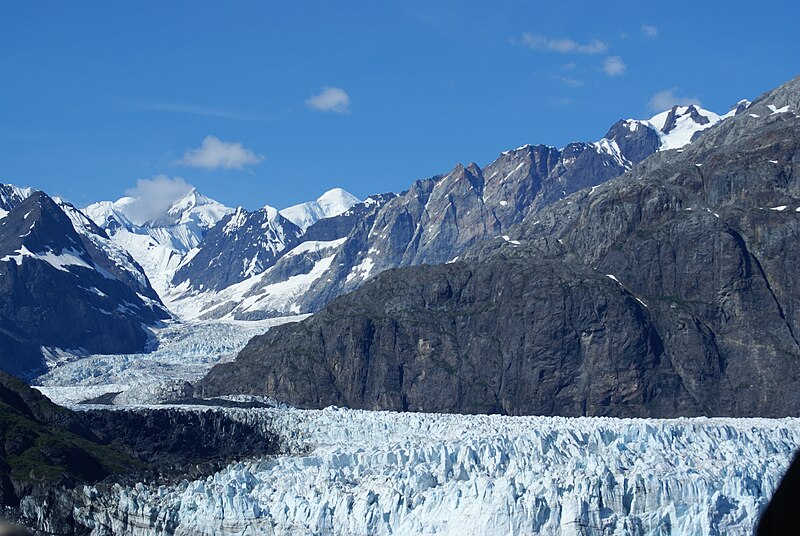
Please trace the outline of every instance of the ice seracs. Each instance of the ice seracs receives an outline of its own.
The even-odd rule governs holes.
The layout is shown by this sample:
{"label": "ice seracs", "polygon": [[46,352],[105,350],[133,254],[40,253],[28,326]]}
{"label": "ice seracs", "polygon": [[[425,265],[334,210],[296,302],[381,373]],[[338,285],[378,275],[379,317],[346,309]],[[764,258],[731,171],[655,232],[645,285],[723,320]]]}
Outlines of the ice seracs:
{"label": "ice seracs", "polygon": [[[228,416],[279,432],[284,439],[286,455],[234,464],[206,478],[169,485],[118,485],[107,491],[87,487],[85,504],[75,504],[77,515],[101,531],[139,535],[173,534],[178,535],[268,534],[272,535],[411,534],[531,534],[580,536],[668,534],[749,535],[800,442],[800,422],[796,419],[688,419],[668,420],[475,416],[357,411],[336,409],[309,411],[286,409],[224,410]],[[188,407],[184,411],[210,411]]]}

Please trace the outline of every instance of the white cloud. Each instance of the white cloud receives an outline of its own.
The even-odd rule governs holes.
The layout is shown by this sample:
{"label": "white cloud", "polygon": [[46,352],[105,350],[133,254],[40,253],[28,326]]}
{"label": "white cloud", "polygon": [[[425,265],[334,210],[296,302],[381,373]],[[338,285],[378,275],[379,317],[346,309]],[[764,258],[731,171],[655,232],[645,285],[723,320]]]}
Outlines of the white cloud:
{"label": "white cloud", "polygon": [[519,42],[523,45],[533,49],[561,53],[599,54],[608,51],[608,46],[605,42],[595,39],[585,43],[581,43],[569,38],[550,38],[537,34],[525,32]]}
{"label": "white cloud", "polygon": [[697,97],[681,96],[676,94],[677,88],[672,88],[659,91],[654,94],[649,101],[648,106],[651,111],[656,112],[660,112],[669,109],[675,105],[691,105],[689,104],[701,105],[700,101]]}
{"label": "white cloud", "polygon": [[650,39],[654,39],[658,37],[659,31],[657,27],[652,25],[646,24],[641,24],[641,34],[645,37]]}
{"label": "white cloud", "polygon": [[186,151],[182,159],[176,163],[186,166],[207,169],[244,169],[245,166],[254,165],[262,161],[264,157],[255,153],[238,142],[225,142],[214,136],[209,135],[203,141],[200,147]]}
{"label": "white cloud", "polygon": [[241,114],[224,109],[212,106],[196,105],[171,102],[155,101],[148,102],[137,102],[127,103],[127,106],[136,111],[151,112],[163,112],[185,114],[246,121],[263,121],[267,119],[260,116]]}
{"label": "white cloud", "polygon": [[135,224],[141,224],[158,218],[164,215],[169,208],[193,189],[192,185],[177,177],[172,178],[165,175],[159,175],[151,179],[138,179],[135,187],[125,191],[126,195],[131,196],[134,200],[125,205],[125,213]]}
{"label": "white cloud", "polygon": [[604,59],[603,66],[603,70],[605,74],[612,77],[615,76],[619,76],[624,74],[626,69],[626,65],[625,64],[620,56],[610,56]]}
{"label": "white cloud", "polygon": [[579,87],[583,85],[583,81],[575,78],[563,76],[561,75],[555,74],[551,76],[554,79],[569,87]]}
{"label": "white cloud", "polygon": [[312,109],[325,112],[331,112],[343,114],[349,112],[351,103],[349,95],[343,89],[335,87],[324,87],[320,93],[306,100],[306,106]]}

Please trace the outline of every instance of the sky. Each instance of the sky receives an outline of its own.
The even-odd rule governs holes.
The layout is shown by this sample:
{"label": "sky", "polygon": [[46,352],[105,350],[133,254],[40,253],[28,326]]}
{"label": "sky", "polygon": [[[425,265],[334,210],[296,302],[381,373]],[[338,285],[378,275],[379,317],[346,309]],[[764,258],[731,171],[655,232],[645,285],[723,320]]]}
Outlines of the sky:
{"label": "sky", "polygon": [[191,186],[228,205],[256,209],[266,204],[280,208],[315,198],[330,188],[341,187],[364,199],[369,194],[408,189],[414,180],[448,172],[458,162],[488,164],[502,151],[528,143],[562,146],[570,142],[598,140],[618,118],[646,118],[674,104],[694,102],[721,114],[742,98],[750,99],[800,74],[796,25],[800,17],[800,2],[793,0],[766,2],[639,2],[438,1],[288,2],[196,1],[6,2],[0,6],[0,181],[40,189],[82,205],[146,191],[171,196]]}

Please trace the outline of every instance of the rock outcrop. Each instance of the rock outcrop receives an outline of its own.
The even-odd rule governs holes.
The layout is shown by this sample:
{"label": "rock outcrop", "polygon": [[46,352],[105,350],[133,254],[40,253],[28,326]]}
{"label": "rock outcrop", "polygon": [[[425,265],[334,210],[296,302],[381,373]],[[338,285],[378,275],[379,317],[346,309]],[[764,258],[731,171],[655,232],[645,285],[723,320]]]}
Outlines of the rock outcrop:
{"label": "rock outcrop", "polygon": [[149,286],[145,277],[141,286],[132,286],[132,274],[110,257],[107,251],[101,247],[102,231],[95,227],[97,241],[87,238],[87,234],[76,231],[70,218],[55,201],[42,192],[34,192],[14,206],[0,221],[0,342],[0,369],[24,377],[44,371],[42,347],[76,352],[115,353],[143,351],[148,345],[151,336],[146,328],[170,316],[158,300],[136,292]]}
{"label": "rock outcrop", "polygon": [[[233,363],[218,365],[196,387],[199,394],[259,393],[302,407],[323,407],[333,403],[357,408],[523,414],[644,416],[668,417],[685,415],[780,416],[800,414],[800,395],[795,387],[800,376],[800,275],[796,268],[800,259],[800,79],[796,79],[756,100],[747,110],[708,129],[698,140],[680,151],[659,152],[619,178],[552,203],[499,238],[475,245],[456,263],[386,271],[353,293],[337,299],[305,322],[277,327],[252,340]],[[451,177],[467,183],[479,173],[463,168]]]}

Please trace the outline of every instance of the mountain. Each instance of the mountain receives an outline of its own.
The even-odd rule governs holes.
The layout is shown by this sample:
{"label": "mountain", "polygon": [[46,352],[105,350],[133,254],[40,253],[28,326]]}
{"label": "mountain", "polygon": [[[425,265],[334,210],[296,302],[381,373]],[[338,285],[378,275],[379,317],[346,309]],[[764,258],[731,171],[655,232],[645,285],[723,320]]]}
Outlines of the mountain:
{"label": "mountain", "polygon": [[345,212],[359,202],[358,198],[346,191],[340,188],[336,188],[326,192],[316,200],[295,205],[284,209],[280,211],[281,215],[296,225],[303,231],[319,220],[336,216]]}
{"label": "mountain", "polygon": [[[166,296],[171,308],[183,318],[231,318],[239,320],[255,320],[272,317],[298,314],[300,310],[297,304],[315,280],[327,269],[348,235],[357,227],[363,227],[394,194],[382,194],[370,197],[339,215],[319,220],[303,231],[270,208],[250,213],[240,208],[231,219],[219,223],[200,246],[189,254],[175,277],[173,290]],[[207,269],[210,264],[215,265],[215,271]],[[228,284],[219,283],[224,276]]]}
{"label": "mountain", "polygon": [[114,202],[106,201],[95,203],[83,209],[84,213],[108,234],[112,241],[131,255],[144,269],[157,292],[161,297],[169,290],[171,279],[185,255],[200,243],[209,229],[234,210],[202,194],[194,188],[175,202],[162,213],[153,218],[143,221],[136,218],[136,205],[141,200],[131,197],[124,197]]}
{"label": "mountain", "polygon": [[0,505],[7,507],[17,507],[23,498],[48,493],[52,486],[68,486],[74,481],[95,482],[115,472],[128,472],[139,468],[137,460],[117,445],[103,445],[79,415],[56,405],[38,392],[17,379],[0,371],[0,472]]}
{"label": "mountain", "polygon": [[35,191],[31,188],[22,188],[9,184],[0,184],[0,218],[5,217],[12,208],[31,195]]}
{"label": "mountain", "polygon": [[[349,234],[321,239],[306,235],[299,243],[317,241],[322,243],[304,247],[300,256],[286,255],[295,262],[269,270],[257,280],[244,279],[237,286],[226,289],[214,288],[214,293],[196,293],[190,298],[197,303],[181,309],[213,318],[249,319],[317,311],[335,297],[351,291],[385,270],[398,267],[449,262],[480,241],[499,236],[531,214],[556,201],[584,188],[597,186],[623,173],[656,152],[688,143],[702,132],[745,107],[746,103],[742,103],[723,117],[695,106],[677,106],[648,120],[622,120],[613,125],[602,139],[594,143],[576,142],[559,149],[544,145],[527,145],[503,153],[484,169],[475,164],[458,165],[448,173],[415,182],[409,190],[383,202],[374,213],[364,213],[364,219],[352,227]],[[314,250],[313,258],[309,258],[309,247]],[[315,226],[311,226],[306,234],[313,233]]]}
{"label": "mountain", "polygon": [[302,234],[302,230],[283,216],[275,209],[268,205],[256,211],[249,212],[241,207],[223,219],[208,232],[200,247],[192,250],[177,270],[172,281],[178,292],[216,291],[261,273],[273,263],[281,253],[294,245]]}
{"label": "mountain", "polygon": [[[89,534],[104,523],[83,524],[77,504],[85,499],[91,503],[123,482],[172,481],[189,477],[199,477],[231,465],[233,461],[260,456],[274,455],[279,450],[278,435],[270,429],[236,420],[220,410],[188,411],[172,408],[141,408],[136,411],[111,411],[94,408],[82,411],[72,411],[57,405],[19,380],[0,371],[0,505],[3,513],[0,522],[0,533],[7,534],[3,522],[9,516],[42,534]],[[92,485],[90,494],[83,484]]]}
{"label": "mountain", "polygon": [[140,351],[147,347],[151,336],[146,328],[169,316],[135,262],[122,251],[106,247],[108,237],[70,205],[62,202],[62,207],[43,192],[27,191],[27,198],[17,197],[7,213],[0,221],[0,358],[0,369],[21,376],[44,371],[45,355],[57,356],[60,351],[106,353]]}
{"label": "mountain", "polygon": [[[152,287],[143,269],[126,250],[109,239],[108,235],[81,211],[68,202],[55,196],[53,200],[69,218],[74,228],[79,234],[84,245],[90,251],[101,250],[92,255],[95,262],[99,262],[101,267],[123,281],[144,297],[159,302],[158,295]],[[30,188],[22,188],[9,184],[0,184],[0,220],[7,215],[10,210],[37,191]]]}
{"label": "mountain", "polygon": [[[784,416],[800,413],[800,394],[795,387],[800,376],[800,273],[796,269],[800,257],[800,84],[800,77],[755,100],[748,108],[706,129],[683,149],[659,151],[618,178],[551,202],[500,236],[472,246],[454,263],[385,271],[350,294],[339,297],[306,321],[277,327],[250,341],[233,363],[218,365],[196,387],[201,394],[242,393],[262,394],[303,408],[342,405],[357,408],[472,413],[638,416],[676,417],[689,415]],[[477,168],[457,170],[449,179],[481,185]]]}

